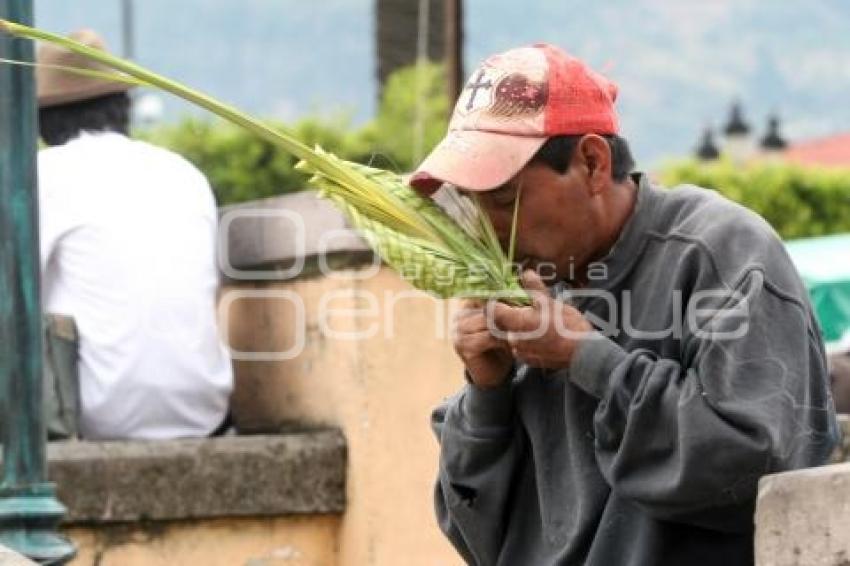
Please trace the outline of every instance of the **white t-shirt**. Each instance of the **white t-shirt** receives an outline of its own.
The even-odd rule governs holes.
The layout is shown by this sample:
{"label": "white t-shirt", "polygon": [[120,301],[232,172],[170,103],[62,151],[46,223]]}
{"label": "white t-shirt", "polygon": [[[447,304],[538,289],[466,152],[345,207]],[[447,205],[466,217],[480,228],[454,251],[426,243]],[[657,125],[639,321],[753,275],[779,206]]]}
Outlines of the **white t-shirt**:
{"label": "white t-shirt", "polygon": [[231,364],[219,337],[214,309],[219,278],[215,257],[217,213],[214,199],[206,178],[180,155],[115,133],[85,134],[61,146],[41,150],[38,160],[41,263],[44,311],[74,316],[79,334],[82,435],[92,439],[141,438],[155,439],[207,435],[220,425],[226,415],[232,384]]}

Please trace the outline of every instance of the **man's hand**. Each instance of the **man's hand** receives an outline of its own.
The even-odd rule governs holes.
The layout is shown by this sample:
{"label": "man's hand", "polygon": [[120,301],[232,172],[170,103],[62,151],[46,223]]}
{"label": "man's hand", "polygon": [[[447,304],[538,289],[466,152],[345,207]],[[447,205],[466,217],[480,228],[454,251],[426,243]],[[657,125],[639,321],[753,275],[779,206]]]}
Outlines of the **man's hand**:
{"label": "man's hand", "polygon": [[532,297],[533,305],[529,307],[513,307],[500,303],[491,303],[488,307],[488,313],[500,332],[496,332],[496,336],[508,342],[512,356],[534,367],[556,369],[568,367],[581,340],[594,330],[592,326],[577,309],[563,302],[551,298],[538,274],[531,270],[526,270],[522,275],[522,283]]}
{"label": "man's hand", "polygon": [[509,375],[513,364],[513,358],[507,343],[494,337],[489,328],[483,305],[477,301],[465,301],[463,307],[455,317],[452,335],[455,350],[465,365],[469,376],[475,385],[484,388],[496,387],[502,384]]}

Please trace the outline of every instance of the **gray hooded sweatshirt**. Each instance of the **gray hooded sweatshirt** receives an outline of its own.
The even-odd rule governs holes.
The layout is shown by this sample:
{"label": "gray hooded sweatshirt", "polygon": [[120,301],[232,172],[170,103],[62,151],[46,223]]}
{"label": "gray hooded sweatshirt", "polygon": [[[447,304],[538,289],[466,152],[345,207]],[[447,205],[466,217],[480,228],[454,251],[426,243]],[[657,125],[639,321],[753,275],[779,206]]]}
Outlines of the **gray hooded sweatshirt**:
{"label": "gray hooded sweatshirt", "polygon": [[817,465],[825,461],[837,437],[822,339],[804,288],[777,235],[762,218],[711,191],[685,185],[669,191],[651,187],[645,177],[636,178],[639,185],[635,209],[611,252],[594,269],[596,276],[586,288],[561,294],[583,312],[599,332],[582,342],[568,369],[549,371],[520,366],[503,386],[485,391],[470,384],[433,412],[433,426],[441,447],[436,503],[439,525],[468,564],[511,566],[583,565],[590,566],[732,566],[753,564],[753,516],[758,479],[764,474]]}

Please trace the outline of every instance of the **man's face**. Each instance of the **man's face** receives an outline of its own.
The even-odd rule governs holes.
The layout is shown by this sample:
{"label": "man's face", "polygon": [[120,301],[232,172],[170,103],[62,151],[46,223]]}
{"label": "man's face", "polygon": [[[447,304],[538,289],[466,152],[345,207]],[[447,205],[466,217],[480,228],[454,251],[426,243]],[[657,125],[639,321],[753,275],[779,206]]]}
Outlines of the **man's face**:
{"label": "man's face", "polygon": [[515,200],[520,197],[515,260],[538,270],[547,283],[553,283],[552,275],[557,275],[557,279],[572,278],[592,259],[599,242],[598,233],[597,210],[587,181],[575,172],[577,168],[571,167],[562,175],[543,163],[531,162],[506,184],[494,190],[476,193],[483,208],[491,220],[504,249],[508,251]]}

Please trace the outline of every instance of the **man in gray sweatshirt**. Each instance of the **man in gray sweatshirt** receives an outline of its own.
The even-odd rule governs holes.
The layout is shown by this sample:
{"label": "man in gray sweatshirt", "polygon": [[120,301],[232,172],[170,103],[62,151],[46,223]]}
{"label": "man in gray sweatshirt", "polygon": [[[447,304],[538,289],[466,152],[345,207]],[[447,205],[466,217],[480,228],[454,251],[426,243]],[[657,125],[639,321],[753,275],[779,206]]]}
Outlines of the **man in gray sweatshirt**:
{"label": "man in gray sweatshirt", "polygon": [[534,301],[530,307],[468,302],[455,321],[455,348],[466,367],[466,386],[434,412],[433,425],[441,446],[436,503],[439,525],[468,563],[484,566],[744,565],[753,563],[753,514],[758,480],[763,474],[822,464],[837,438],[822,341],[805,290],[778,237],[762,218],[710,191],[690,186],[667,191],[652,186],[645,175],[635,174],[627,144],[619,135],[614,105],[616,86],[552,45],[535,45],[492,56],[477,69],[458,101],[447,136],[411,178],[411,184],[426,193],[446,182],[476,196],[506,246],[517,217],[516,255],[529,269],[522,278]]}

